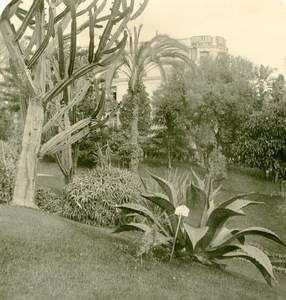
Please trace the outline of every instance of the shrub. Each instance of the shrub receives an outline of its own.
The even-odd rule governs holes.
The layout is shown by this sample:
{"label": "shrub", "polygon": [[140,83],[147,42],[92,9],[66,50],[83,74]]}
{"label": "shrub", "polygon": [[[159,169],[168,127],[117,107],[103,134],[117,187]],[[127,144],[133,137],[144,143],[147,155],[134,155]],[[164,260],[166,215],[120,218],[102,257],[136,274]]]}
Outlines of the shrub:
{"label": "shrub", "polygon": [[284,194],[282,205],[281,203],[277,208],[277,213],[284,218],[285,218],[286,221],[286,199]]}
{"label": "shrub", "polygon": [[269,173],[275,181],[286,179],[286,122],[284,109],[276,109],[274,110],[267,110],[252,116],[248,121],[243,124],[240,137],[236,142],[235,149],[235,156],[237,162],[253,168],[257,168],[266,173]]}
{"label": "shrub", "polygon": [[164,192],[164,194],[156,193],[142,194],[143,197],[161,209],[161,214],[156,214],[148,207],[137,204],[123,204],[118,207],[132,212],[142,216],[146,219],[139,223],[134,222],[120,226],[114,232],[118,232],[130,230],[134,230],[144,232],[143,241],[139,254],[143,254],[156,247],[163,245],[167,247],[173,246],[170,258],[171,260],[174,248],[178,254],[184,253],[188,256],[204,264],[220,266],[226,259],[235,258],[241,258],[248,260],[256,266],[264,277],[269,285],[274,277],[271,262],[266,254],[260,249],[252,245],[245,244],[245,237],[249,235],[261,236],[267,238],[280,244],[285,245],[276,234],[264,228],[258,227],[252,227],[244,229],[228,229],[225,225],[228,220],[232,217],[245,215],[243,211],[244,207],[251,205],[260,204],[257,202],[243,199],[247,194],[237,195],[224,202],[215,202],[215,198],[219,194],[220,188],[212,189],[212,180],[209,175],[205,180],[201,180],[193,171],[190,178],[186,178],[181,184],[185,189],[185,193],[179,193],[186,198],[181,199],[173,185],[166,180],[149,173],[154,180],[159,184]]}
{"label": "shrub", "polygon": [[[108,143],[113,154],[115,154],[117,157],[121,166],[125,168],[129,168],[132,153],[134,152],[130,143],[130,139],[131,139],[130,133],[126,130],[123,130],[119,131],[115,131],[110,134],[109,138]],[[143,156],[143,151],[140,146],[138,149],[137,147],[138,153],[137,153],[139,160],[142,160]]]}
{"label": "shrub", "polygon": [[13,127],[14,125],[13,120],[13,116],[11,112],[7,109],[1,110],[0,111],[1,116],[0,121],[0,140],[8,141],[11,136],[13,133]]}
{"label": "shrub", "polygon": [[3,141],[0,140],[0,203],[5,204],[9,203],[12,199],[14,184],[15,174],[16,170],[16,166],[18,155],[17,147],[11,143]]}
{"label": "shrub", "polygon": [[36,192],[36,197],[35,202],[37,206],[47,212],[61,214],[63,210],[63,200],[62,196],[53,191],[52,189],[48,188],[44,188],[40,187]]}
{"label": "shrub", "polygon": [[98,132],[91,132],[89,136],[83,141],[79,144],[78,163],[80,165],[86,167],[91,168],[96,166],[98,162],[98,153],[99,149],[106,146],[108,141],[108,134],[107,130],[101,130]]}
{"label": "shrub", "polygon": [[214,179],[219,181],[227,178],[227,168],[226,157],[222,154],[221,149],[217,148],[215,148],[210,154],[208,160],[208,170],[210,174]]}
{"label": "shrub", "polygon": [[83,223],[107,227],[111,227],[119,224],[123,214],[114,205],[135,201],[136,202],[140,200],[139,186],[133,174],[126,170],[113,167],[109,165],[96,168],[87,172],[74,176],[74,177],[67,187],[65,193],[64,205],[62,214],[66,217]]}

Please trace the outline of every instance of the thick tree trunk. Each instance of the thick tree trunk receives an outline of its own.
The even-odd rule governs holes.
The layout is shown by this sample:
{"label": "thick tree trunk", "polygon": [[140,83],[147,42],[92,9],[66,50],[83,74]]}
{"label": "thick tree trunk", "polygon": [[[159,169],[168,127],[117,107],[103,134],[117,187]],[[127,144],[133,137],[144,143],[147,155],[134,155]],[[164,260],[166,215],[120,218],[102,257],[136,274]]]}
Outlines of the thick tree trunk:
{"label": "thick tree trunk", "polygon": [[18,163],[18,167],[16,176],[15,181],[15,185],[13,197],[11,205],[16,205],[28,207],[36,207],[34,202],[36,174],[37,170],[38,155],[40,147],[41,139],[42,128],[44,119],[44,114],[42,105],[40,99],[35,98],[31,98],[29,102],[22,142],[22,148]]}
{"label": "thick tree trunk", "polygon": [[133,114],[131,122],[131,150],[130,169],[132,173],[138,174],[139,158],[139,154],[138,135],[139,135],[138,130],[138,120],[139,108],[138,101],[137,97],[134,101]]}

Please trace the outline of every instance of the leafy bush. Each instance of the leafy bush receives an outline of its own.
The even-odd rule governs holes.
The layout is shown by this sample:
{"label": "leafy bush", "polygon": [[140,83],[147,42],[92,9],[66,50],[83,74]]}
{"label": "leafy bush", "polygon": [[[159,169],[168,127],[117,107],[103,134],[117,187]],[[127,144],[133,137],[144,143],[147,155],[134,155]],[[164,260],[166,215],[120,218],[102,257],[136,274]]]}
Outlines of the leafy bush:
{"label": "leafy bush", "polygon": [[16,166],[18,155],[17,147],[11,143],[3,141],[0,140],[0,203],[9,203],[12,199],[14,184],[15,174],[16,170]]}
{"label": "leafy bush", "polygon": [[[138,98],[139,109],[138,120],[138,130],[140,136],[145,135],[149,132],[151,124],[151,109],[150,100],[146,91],[145,85],[141,83],[137,83],[135,87],[135,92]],[[134,91],[129,88],[126,95],[124,95],[121,104],[120,112],[119,117],[121,125],[122,130],[125,131],[130,132],[131,128],[131,122],[133,119],[134,103]]]}
{"label": "leafy bush", "polygon": [[109,165],[109,166],[98,167],[87,172],[74,176],[71,183],[68,184],[65,193],[64,205],[62,215],[69,218],[83,223],[107,227],[111,227],[119,224],[123,214],[114,205],[140,200],[139,186],[133,174],[126,170],[113,167]]}
{"label": "leafy bush", "polygon": [[183,253],[207,265],[222,265],[224,260],[238,257],[248,260],[256,266],[264,277],[268,284],[271,284],[271,279],[274,279],[271,262],[265,253],[260,249],[254,246],[245,244],[245,237],[249,235],[263,236],[280,244],[285,245],[276,234],[264,228],[258,227],[253,227],[245,229],[228,229],[225,225],[228,220],[232,217],[244,215],[243,208],[250,205],[260,204],[257,202],[243,199],[247,194],[237,195],[224,202],[215,203],[215,198],[219,193],[221,186],[213,190],[211,177],[209,175],[205,180],[201,180],[193,171],[190,177],[185,180],[181,183],[185,190],[185,199],[179,199],[178,194],[171,183],[161,178],[150,173],[151,177],[160,185],[165,194],[156,193],[148,194],[142,194],[143,197],[161,209],[160,215],[154,213],[151,209],[138,204],[122,204],[117,207],[131,211],[139,215],[144,216],[146,220],[140,223],[133,222],[119,226],[114,232],[133,230],[144,232],[143,245],[140,250],[139,254],[142,254],[160,245],[170,246],[172,241],[174,247],[172,250],[171,257],[175,247],[176,253]]}
{"label": "leafy bush", "polygon": [[241,135],[236,144],[236,157],[239,163],[252,167],[257,168],[265,172],[270,173],[271,177],[277,181],[280,179],[286,179],[286,125],[285,112],[281,109],[276,109],[274,110],[268,110],[256,115],[252,116],[249,121],[242,126]]}
{"label": "leafy bush", "polygon": [[210,154],[208,158],[208,170],[210,174],[215,180],[219,180],[226,179],[227,177],[227,168],[226,157],[222,154],[221,149],[217,148],[215,148]]}
{"label": "leafy bush", "polygon": [[[110,133],[108,141],[108,144],[112,152],[113,156],[116,156],[121,166],[125,168],[129,168],[129,166],[131,159],[132,151],[133,151],[131,143],[130,145],[130,141],[131,137],[130,134],[131,133],[126,130],[122,130],[118,131],[114,131]],[[139,160],[142,160],[143,156],[143,150],[142,150],[139,145],[137,156],[138,155]],[[140,142],[140,136],[139,138],[139,144]]]}
{"label": "leafy bush", "polygon": [[284,218],[285,218],[286,221],[286,199],[284,195],[284,199],[282,203],[283,204],[280,204],[277,208],[277,213]]}
{"label": "leafy bush", "polygon": [[7,109],[1,109],[0,112],[1,116],[0,121],[0,140],[3,140],[8,141],[11,136],[13,132],[13,126],[14,128],[13,120],[13,116],[11,112]]}
{"label": "leafy bush", "polygon": [[101,130],[98,132],[91,132],[87,139],[86,139],[79,144],[78,164],[82,166],[88,167],[90,168],[96,166],[98,162],[98,150],[102,147],[106,146],[108,141],[108,134],[107,130]]}
{"label": "leafy bush", "polygon": [[37,206],[47,212],[52,213],[56,213],[61,214],[63,210],[63,200],[62,196],[53,191],[52,189],[48,188],[39,188],[36,192],[36,197],[35,202]]}

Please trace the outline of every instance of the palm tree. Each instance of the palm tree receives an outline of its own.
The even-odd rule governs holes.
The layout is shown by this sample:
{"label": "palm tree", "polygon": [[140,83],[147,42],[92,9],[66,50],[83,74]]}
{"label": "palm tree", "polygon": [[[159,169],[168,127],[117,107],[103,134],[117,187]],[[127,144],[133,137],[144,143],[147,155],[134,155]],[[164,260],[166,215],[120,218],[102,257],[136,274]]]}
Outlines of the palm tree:
{"label": "palm tree", "polygon": [[155,68],[158,68],[164,81],[166,77],[167,66],[171,66],[175,67],[184,62],[190,65],[191,61],[188,54],[188,47],[176,40],[166,35],[157,35],[148,42],[141,42],[139,41],[142,24],[138,30],[134,26],[133,36],[129,30],[129,45],[118,59],[117,64],[113,66],[111,73],[118,70],[126,75],[128,79],[128,93],[133,103],[132,107],[133,111],[131,122],[131,128],[130,132],[131,138],[130,142],[132,151],[130,161],[130,168],[132,172],[138,173],[139,155],[140,148],[138,144],[138,117],[140,93],[144,78],[149,71]]}

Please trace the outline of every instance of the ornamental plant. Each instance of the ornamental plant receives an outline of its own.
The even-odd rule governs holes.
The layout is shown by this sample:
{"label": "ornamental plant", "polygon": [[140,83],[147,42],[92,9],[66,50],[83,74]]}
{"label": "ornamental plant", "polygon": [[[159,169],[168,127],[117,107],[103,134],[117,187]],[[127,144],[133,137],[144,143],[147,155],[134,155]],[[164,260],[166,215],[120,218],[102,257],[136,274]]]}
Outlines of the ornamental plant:
{"label": "ornamental plant", "polygon": [[75,175],[70,183],[66,187],[63,201],[64,203],[61,214],[66,217],[76,221],[91,225],[95,225],[105,227],[114,227],[121,223],[121,218],[125,217],[116,209],[115,205],[119,204],[128,203],[132,201],[140,201],[139,184],[132,174],[128,170],[113,167],[106,162],[106,166],[102,161],[101,165],[93,169]]}
{"label": "ornamental plant", "polygon": [[[140,223],[132,222],[118,227],[115,232],[134,230],[144,232],[143,239],[144,243],[139,252],[140,255],[160,245],[169,247],[173,244],[170,259],[172,259],[173,251],[173,247],[176,254],[184,252],[187,255],[203,264],[221,266],[225,263],[225,260],[233,258],[242,258],[249,261],[255,265],[262,274],[269,285],[275,279],[270,259],[262,250],[257,247],[246,244],[246,236],[250,235],[261,236],[285,246],[285,243],[273,232],[267,229],[260,227],[252,227],[244,229],[229,229],[225,224],[230,218],[238,216],[244,216],[243,208],[252,205],[257,205],[261,203],[254,201],[243,199],[251,193],[237,195],[225,201],[215,201],[220,191],[221,187],[214,189],[212,177],[208,175],[204,180],[197,176],[194,171],[181,183],[181,187],[185,192],[176,190],[172,184],[164,179],[153,174],[149,173],[152,178],[161,186],[163,193],[149,193],[141,195],[154,205],[147,207],[137,204],[125,204],[117,206],[145,217]],[[161,209],[158,214],[158,207]]]}
{"label": "ornamental plant", "polygon": [[0,204],[8,204],[12,199],[13,190],[14,186],[15,178],[15,172],[16,164],[18,156],[18,148],[16,144],[11,142],[8,142],[0,140]]}
{"label": "ornamental plant", "polygon": [[248,121],[243,124],[240,136],[237,140],[235,146],[236,162],[253,168],[257,168],[264,172],[265,174],[269,172],[271,177],[276,181],[282,180],[286,180],[286,122],[284,109],[277,108],[266,110],[258,114],[253,115]]}

